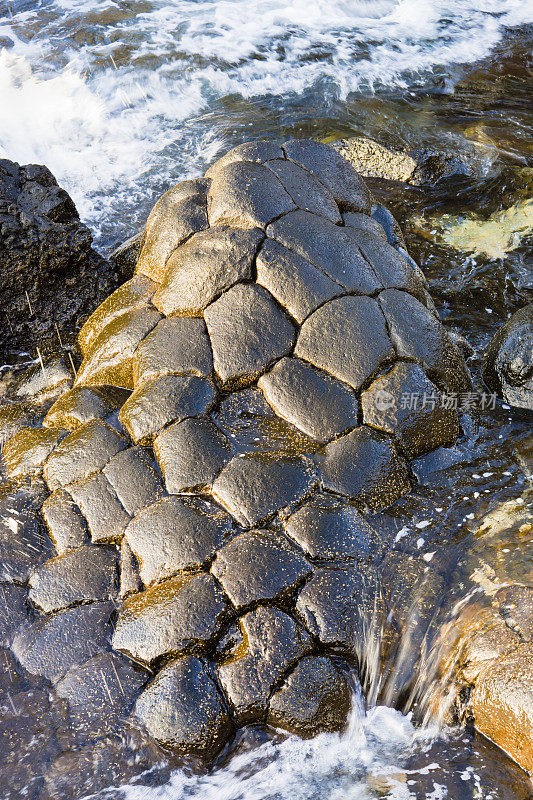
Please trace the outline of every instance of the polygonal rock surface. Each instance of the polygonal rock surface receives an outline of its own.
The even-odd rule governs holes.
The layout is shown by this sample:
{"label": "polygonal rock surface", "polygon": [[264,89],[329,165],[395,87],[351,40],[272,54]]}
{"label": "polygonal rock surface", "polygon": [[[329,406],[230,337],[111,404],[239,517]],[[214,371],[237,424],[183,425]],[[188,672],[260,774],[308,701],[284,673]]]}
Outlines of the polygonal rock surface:
{"label": "polygonal rock surface", "polygon": [[270,708],[267,720],[268,724],[288,731],[304,738],[310,738],[321,732],[333,732],[342,730],[345,726],[351,703],[351,694],[347,680],[343,673],[328,657],[309,657],[301,660],[270,701]]}
{"label": "polygonal rock surface", "polygon": [[2,455],[8,477],[15,478],[28,474],[39,474],[47,458],[66,435],[66,431],[49,428],[22,428],[10,439],[4,444]]}
{"label": "polygonal rock surface", "polygon": [[381,224],[374,218],[359,212],[349,212],[341,214],[345,226],[355,228],[355,229],[367,231],[383,241],[387,242],[387,236],[385,231]]}
{"label": "polygonal rock surface", "polygon": [[371,266],[361,254],[353,229],[341,227],[322,217],[301,210],[297,210],[280,218],[267,227],[267,235],[306,259],[332,279],[347,290],[365,294],[370,294],[382,287]]}
{"label": "polygonal rock surface", "polygon": [[371,569],[362,566],[337,569],[323,569],[318,571],[299,593],[296,607],[298,615],[313,635],[320,639],[321,643],[338,651],[351,660],[359,660],[361,666],[372,638],[378,638],[381,628],[381,608],[375,575]]}
{"label": "polygonal rock surface", "polygon": [[302,324],[294,352],[299,357],[328,372],[357,390],[382,365],[396,356],[388,334],[384,317],[376,300],[366,297],[345,296],[331,300],[319,308]]}
{"label": "polygonal rock surface", "polygon": [[258,384],[277,414],[317,441],[325,442],[337,435],[341,434],[358,424],[358,403],[355,395],[350,387],[337,381],[325,372],[320,371],[297,359],[291,358],[284,358],[259,380]]}
{"label": "polygonal rock surface", "polygon": [[120,502],[112,486],[103,473],[96,473],[84,481],[69,487],[70,494],[86,519],[93,543],[112,542],[120,539],[131,517],[126,511]]}
{"label": "polygonal rock surface", "polygon": [[113,599],[117,593],[117,568],[118,554],[114,548],[88,546],[69,551],[48,561],[37,568],[30,577],[29,584],[30,588],[29,597],[34,604],[46,612],[58,611],[81,602]]}
{"label": "polygonal rock surface", "polygon": [[47,460],[44,470],[44,476],[51,490],[63,487],[75,481],[83,480],[91,474],[103,468],[111,458],[126,447],[127,443],[124,437],[102,420],[91,420],[68,435],[55,450]]}
{"label": "polygonal rock surface", "polygon": [[161,314],[153,308],[143,307],[124,312],[121,316],[115,318],[105,327],[87,350],[84,359],[76,376],[76,385],[90,385],[107,384],[128,389],[133,388],[132,363],[132,358],[136,348],[143,338],[154,328],[161,318]]}
{"label": "polygonal rock surface", "polygon": [[299,324],[313,311],[327,300],[344,293],[345,289],[312,263],[273,239],[267,238],[263,244],[256,259],[257,275],[257,282],[266,288]]}
{"label": "polygonal rock surface", "polygon": [[121,398],[117,397],[117,390],[112,394],[110,390],[106,391],[105,388],[77,386],[70,390],[59,398],[52,406],[48,412],[43,422],[46,427],[57,428],[72,430],[95,418],[102,418],[108,415],[126,399],[127,393]]}
{"label": "polygonal rock surface", "polygon": [[26,599],[26,588],[14,584],[0,583],[0,647],[6,648],[10,646],[14,636],[17,631],[27,620]]}
{"label": "polygonal rock surface", "polygon": [[239,228],[265,227],[272,220],[296,207],[291,198],[273,172],[263,165],[248,161],[236,161],[216,170],[213,176],[208,195],[208,213],[211,226],[229,225]]}
{"label": "polygonal rock surface", "polygon": [[309,460],[288,457],[281,454],[273,455],[251,454],[233,458],[227,465],[213,484],[213,495],[243,526],[252,526],[278,512],[289,513],[296,503],[308,495],[317,482],[316,470]]}
{"label": "polygonal rock surface", "polygon": [[390,441],[374,433],[365,425],[326,445],[321,463],[321,475],[326,488],[356,500],[360,504],[374,509],[387,507],[410,490],[407,468]]}
{"label": "polygonal rock surface", "polygon": [[364,422],[368,425],[382,430],[393,435],[398,446],[410,460],[437,447],[456,441],[460,431],[458,415],[456,409],[444,407],[442,397],[435,386],[425,375],[421,367],[415,364],[401,363],[395,365],[391,371],[374,381],[361,398]]}
{"label": "polygonal rock surface", "polygon": [[267,165],[277,176],[285,189],[299,208],[325,217],[336,223],[341,223],[341,216],[335,199],[331,191],[311,173],[290,160],[284,159],[274,159],[269,161]]}
{"label": "polygonal rock surface", "polygon": [[448,390],[456,392],[468,391],[472,386],[462,356],[446,330],[437,318],[415,298],[405,292],[393,289],[380,293],[379,302],[387,321],[391,338],[399,357],[415,359],[436,375]]}
{"label": "polygonal rock surface", "polygon": [[51,557],[53,550],[52,542],[42,533],[37,511],[39,499],[42,503],[42,497],[24,489],[18,492],[14,491],[0,494],[0,581],[22,583],[26,581],[32,569],[38,564]]}
{"label": "polygonal rock surface", "polygon": [[198,568],[208,561],[222,542],[224,536],[229,532],[231,522],[229,516],[220,509],[203,505],[197,501],[172,496],[164,498],[140,512],[130,523],[125,532],[125,536],[139,563],[141,577],[146,586],[184,569]]}
{"label": "polygonal rock surface", "polygon": [[240,534],[218,552],[211,570],[222,585],[231,602],[237,607],[244,607],[252,603],[263,600],[272,600],[289,593],[312,574],[312,566],[303,556],[279,537],[267,531],[250,531]]}
{"label": "polygonal rock surface", "polygon": [[144,508],[160,499],[165,493],[161,480],[149,458],[148,453],[141,447],[133,447],[122,451],[112,458],[104,468],[103,473],[128,515],[134,515]]}
{"label": "polygonal rock surface", "polygon": [[138,272],[145,274],[155,281],[162,282],[166,273],[168,260],[174,250],[191,235],[208,227],[206,190],[209,182],[201,179],[179,183],[164,194],[155,205],[150,214],[147,221],[137,267]]}
{"label": "polygonal rock surface", "polygon": [[172,748],[176,753],[195,754],[208,758],[212,757],[222,746],[233,730],[227,708],[212,676],[202,661],[194,657],[185,657],[172,662],[162,669],[140,696],[135,706],[135,714],[144,725],[150,735],[160,742]]}
{"label": "polygonal rock surface", "polygon": [[161,320],[137,347],[133,360],[133,378],[135,386],[169,373],[182,373],[210,377],[213,369],[211,348],[204,321],[196,318],[173,318]]}
{"label": "polygonal rock surface", "polygon": [[377,278],[383,288],[398,288],[403,289],[415,295],[423,297],[425,293],[425,285],[423,280],[401,253],[381,238],[373,233],[359,229],[355,229],[352,234],[353,240],[357,245],[366,260],[370,263]]}
{"label": "polygonal rock surface", "polygon": [[96,309],[83,326],[78,335],[78,342],[84,356],[102,332],[110,322],[126,312],[143,307],[147,307],[158,285],[144,275],[138,274],[121,286],[113,293]]}
{"label": "polygonal rock surface", "polygon": [[71,727],[79,742],[112,734],[121,720],[131,709],[136,698],[147,679],[147,673],[134,666],[117,654],[109,652],[90,659],[82,665],[74,666],[55,686],[56,695],[68,702],[71,719]]}
{"label": "polygonal rock surface", "polygon": [[231,163],[241,161],[249,161],[256,162],[261,164],[272,159],[284,158],[284,153],[282,148],[268,141],[252,141],[250,142],[244,142],[230,150],[215,162],[206,172],[206,177],[211,178],[221,169]]}
{"label": "polygonal rock surface", "polygon": [[337,505],[330,501],[317,499],[308,502],[294,513],[285,524],[285,531],[304,551],[309,557],[319,559],[357,559],[363,561],[369,561],[381,552],[381,544],[377,533],[356,508],[348,505]]}
{"label": "polygonal rock surface", "polygon": [[183,573],[177,577],[156,585],[140,593],[132,595],[125,600],[121,608],[113,637],[113,647],[133,657],[148,664],[163,656],[175,655],[201,650],[216,636],[227,617],[229,610],[222,591],[211,575],[204,573]]}
{"label": "polygonal rock surface", "polygon": [[242,642],[226,656],[225,660],[218,668],[219,679],[240,725],[265,719],[268,708],[268,700],[275,685],[287,671],[291,665],[311,649],[311,638],[307,632],[287,615],[278,609],[261,606],[242,617],[239,622],[242,634]]}
{"label": "polygonal rock surface", "polygon": [[23,667],[31,674],[41,675],[52,681],[57,680],[75,665],[79,665],[108,649],[108,643],[111,631],[110,618],[114,608],[113,603],[105,602],[79,606],[51,616],[43,617],[18,633],[15,637],[12,647],[14,653]]}
{"label": "polygonal rock surface", "polygon": [[168,262],[168,272],[164,284],[154,297],[154,305],[166,315],[200,316],[205,308],[225,291],[237,282],[251,279],[254,257],[265,234],[258,228],[244,230],[228,227],[216,227],[197,234],[175,252]]}
{"label": "polygonal rock surface", "polygon": [[204,315],[212,345],[215,370],[226,388],[234,388],[251,382],[261,375],[272,362],[289,352],[293,345],[295,331],[290,319],[277,305],[270,294],[260,286],[239,284],[226,292],[222,297],[207,308]]}
{"label": "polygonal rock surface", "polygon": [[170,494],[202,487],[210,487],[231,456],[231,448],[225,435],[209,420],[195,419],[190,418],[169,426],[156,437],[154,444],[154,450],[165,479],[167,489]]}
{"label": "polygonal rock surface", "polygon": [[144,443],[170,422],[182,420],[190,416],[197,416],[206,413],[213,404],[216,397],[216,391],[212,382],[204,378],[184,375],[163,375],[165,376],[148,381],[135,390],[123,406],[119,415],[121,423],[135,442]]}
{"label": "polygonal rock surface", "polygon": [[370,213],[372,197],[361,177],[346,159],[326,144],[310,140],[302,139],[287,141],[283,146],[287,158],[299,164],[314,175],[325,185],[329,188],[342,210],[359,212]]}

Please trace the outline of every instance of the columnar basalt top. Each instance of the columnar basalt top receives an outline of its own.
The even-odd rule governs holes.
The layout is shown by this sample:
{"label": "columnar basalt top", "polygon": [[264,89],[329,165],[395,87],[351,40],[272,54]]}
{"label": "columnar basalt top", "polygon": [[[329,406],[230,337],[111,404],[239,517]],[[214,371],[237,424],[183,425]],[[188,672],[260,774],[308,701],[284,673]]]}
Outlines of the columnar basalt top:
{"label": "columnar basalt top", "polygon": [[[13,483],[1,499],[3,508],[17,513],[17,524],[0,529],[4,589],[10,593],[14,621],[4,638],[26,671],[47,677],[69,705],[73,725],[87,741],[109,734],[129,715],[160,743],[182,753],[212,757],[241,725],[257,721],[306,736],[343,727],[351,698],[345,664],[361,665],[384,610],[374,567],[382,551],[382,537],[372,513],[388,507],[411,490],[410,460],[452,441],[461,433],[457,411],[437,401],[441,393],[468,391],[470,384],[463,357],[437,316],[422,273],[407,253],[399,228],[388,211],[375,201],[354,168],[326,144],[295,139],[280,146],[265,141],[240,145],[213,165],[204,178],[181,182],[158,201],[147,221],[136,274],[97,309],[78,335],[83,359],[74,387],[60,397],[35,427],[20,427],[2,449],[5,469]],[[20,627],[27,591],[33,612]],[[409,395],[434,399],[421,405],[401,401]]]}

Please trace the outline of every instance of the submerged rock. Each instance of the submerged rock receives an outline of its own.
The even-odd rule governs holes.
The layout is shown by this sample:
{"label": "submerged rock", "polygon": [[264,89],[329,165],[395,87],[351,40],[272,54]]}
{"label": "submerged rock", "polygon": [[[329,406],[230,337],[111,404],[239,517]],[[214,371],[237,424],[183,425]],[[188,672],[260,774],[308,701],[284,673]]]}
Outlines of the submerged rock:
{"label": "submerged rock", "polygon": [[533,303],[514,313],[499,330],[490,343],[484,354],[483,377],[488,387],[499,394],[510,405],[533,411]]}

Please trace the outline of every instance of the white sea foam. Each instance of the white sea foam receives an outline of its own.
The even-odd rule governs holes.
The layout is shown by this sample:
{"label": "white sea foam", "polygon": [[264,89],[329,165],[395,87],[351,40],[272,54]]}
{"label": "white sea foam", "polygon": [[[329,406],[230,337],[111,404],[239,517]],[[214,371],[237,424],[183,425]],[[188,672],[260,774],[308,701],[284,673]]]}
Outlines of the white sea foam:
{"label": "white sea foam", "polygon": [[[111,0],[55,0],[37,5],[19,0],[9,0],[0,7],[0,155],[20,161],[46,163],[74,197],[82,216],[97,229],[123,223],[138,207],[144,211],[167,183],[198,172],[226,144],[227,130],[216,129],[222,116],[231,122],[234,98],[258,103],[257,115],[262,115],[261,97],[276,97],[281,108],[294,98],[314,93],[314,102],[325,109],[329,98],[345,98],[350,92],[386,86],[408,87],[426,80],[436,69],[485,57],[500,39],[505,26],[533,21],[533,5],[526,0],[297,0],[155,0],[125,5]],[[1,50],[2,41],[12,42],[12,48]]]}
{"label": "white sea foam", "polygon": [[[372,789],[378,784],[386,788],[385,795],[391,800],[410,800],[415,797],[410,791],[406,781],[405,761],[415,746],[429,742],[436,732],[428,729],[421,731],[414,728],[409,717],[389,708],[375,707],[365,713],[360,698],[356,695],[347,730],[344,734],[322,734],[306,742],[291,736],[280,743],[268,742],[252,750],[235,756],[228,765],[205,776],[190,776],[181,771],[174,772],[169,782],[161,787],[131,786],[123,787],[125,800],[191,800],[196,797],[205,800],[315,800],[322,797],[331,800],[368,800],[376,795]],[[438,764],[431,764],[421,770],[427,773],[437,770]]]}

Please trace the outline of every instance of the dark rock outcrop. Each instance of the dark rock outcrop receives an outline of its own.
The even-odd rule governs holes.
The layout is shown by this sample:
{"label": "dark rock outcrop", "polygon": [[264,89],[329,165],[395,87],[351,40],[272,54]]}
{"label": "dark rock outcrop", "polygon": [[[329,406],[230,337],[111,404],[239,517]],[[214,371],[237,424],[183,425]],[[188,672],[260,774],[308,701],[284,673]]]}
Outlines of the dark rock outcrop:
{"label": "dark rock outcrop", "polygon": [[533,411],[533,303],[513,313],[491,341],[484,354],[483,377],[490,390],[499,394],[510,405]]}

